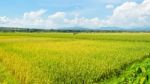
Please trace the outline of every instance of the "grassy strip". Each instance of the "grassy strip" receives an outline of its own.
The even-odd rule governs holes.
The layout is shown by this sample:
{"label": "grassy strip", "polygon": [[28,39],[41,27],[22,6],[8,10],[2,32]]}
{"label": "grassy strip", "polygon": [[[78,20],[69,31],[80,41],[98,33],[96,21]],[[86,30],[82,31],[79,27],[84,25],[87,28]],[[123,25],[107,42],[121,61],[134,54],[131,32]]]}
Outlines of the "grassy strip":
{"label": "grassy strip", "polygon": [[150,58],[148,55],[147,57],[140,60],[137,60],[129,64],[129,66],[126,66],[125,70],[121,73],[120,74],[120,75],[113,77],[110,79],[106,80],[100,83],[103,84],[150,84]]}

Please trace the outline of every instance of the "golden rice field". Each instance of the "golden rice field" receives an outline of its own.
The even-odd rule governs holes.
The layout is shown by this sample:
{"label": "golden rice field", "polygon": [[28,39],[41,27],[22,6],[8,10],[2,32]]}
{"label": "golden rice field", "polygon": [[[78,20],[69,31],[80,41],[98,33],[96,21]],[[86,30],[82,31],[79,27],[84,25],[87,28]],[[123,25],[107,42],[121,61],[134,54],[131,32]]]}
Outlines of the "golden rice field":
{"label": "golden rice field", "polygon": [[140,60],[146,56],[150,53],[150,33],[81,33],[74,35],[71,33],[57,33],[52,33],[0,33],[0,84],[99,84],[99,82],[109,78],[113,76],[117,76],[121,73],[123,68],[136,60]]}

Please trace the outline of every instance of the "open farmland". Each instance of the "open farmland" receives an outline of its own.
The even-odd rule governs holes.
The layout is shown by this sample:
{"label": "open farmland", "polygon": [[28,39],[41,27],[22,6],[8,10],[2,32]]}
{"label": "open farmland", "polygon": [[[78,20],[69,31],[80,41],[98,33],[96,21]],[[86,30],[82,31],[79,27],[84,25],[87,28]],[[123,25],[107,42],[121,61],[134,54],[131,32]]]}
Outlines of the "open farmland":
{"label": "open farmland", "polygon": [[114,76],[118,76],[127,65],[134,62],[143,59],[149,55],[150,51],[150,33],[80,33],[76,35],[69,33],[0,33],[0,83],[19,84],[76,84],[89,84],[98,83],[109,78]]}

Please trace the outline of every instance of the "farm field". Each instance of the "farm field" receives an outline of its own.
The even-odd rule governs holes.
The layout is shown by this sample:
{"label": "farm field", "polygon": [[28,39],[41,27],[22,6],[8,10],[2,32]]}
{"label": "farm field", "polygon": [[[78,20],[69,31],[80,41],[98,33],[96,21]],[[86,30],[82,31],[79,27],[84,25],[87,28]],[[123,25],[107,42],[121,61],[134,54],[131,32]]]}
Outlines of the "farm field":
{"label": "farm field", "polygon": [[[120,76],[124,71],[127,66],[135,62],[143,60],[148,59],[150,51],[150,33],[80,33],[75,35],[71,33],[58,33],[54,32],[52,33],[0,33],[0,84],[58,84],[100,84],[100,82],[111,78]],[[145,76],[141,76],[138,78],[142,81],[135,81],[142,84]],[[132,81],[120,81],[128,84],[128,82],[132,84]],[[148,61],[142,63],[147,65]],[[133,71],[129,67],[129,71]],[[150,75],[146,75],[148,78]],[[150,68],[145,68],[150,70]],[[113,84],[113,82],[109,83]],[[136,66],[139,64],[135,65]]]}

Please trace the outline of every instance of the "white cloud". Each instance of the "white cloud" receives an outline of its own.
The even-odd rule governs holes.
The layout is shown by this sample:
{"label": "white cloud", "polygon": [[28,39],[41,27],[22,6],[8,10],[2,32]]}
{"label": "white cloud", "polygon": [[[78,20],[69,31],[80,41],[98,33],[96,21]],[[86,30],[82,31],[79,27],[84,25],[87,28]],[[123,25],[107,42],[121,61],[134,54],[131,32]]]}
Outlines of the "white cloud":
{"label": "white cloud", "polygon": [[99,18],[95,17],[95,18],[88,19],[83,17],[80,18],[76,17],[72,19],[65,19],[65,23],[68,24],[75,26],[88,27],[92,27],[90,28],[94,27],[97,27],[101,25],[101,20],[100,22]]}
{"label": "white cloud", "polygon": [[[110,17],[104,20],[100,20],[98,17],[90,18],[86,18],[79,15],[81,14],[77,13],[73,13],[75,14],[62,12],[57,12],[53,14],[50,14],[47,18],[43,18],[46,12],[47,11],[43,9],[36,11],[27,12],[21,17],[23,18],[9,18],[5,16],[0,17],[0,26],[6,26],[21,27],[46,28],[56,28],[60,27],[77,26],[95,28],[97,28],[101,26],[120,26],[124,27],[135,26],[150,26],[150,0],[144,0],[143,2],[139,4],[135,2],[126,2],[119,6],[115,8],[114,7],[113,13]],[[113,5],[107,5],[106,9],[107,8],[113,8]],[[69,17],[67,17],[72,15],[74,17],[70,18]]]}
{"label": "white cloud", "polygon": [[41,10],[35,11],[24,13],[24,14],[23,18],[26,19],[34,19],[41,18],[41,17],[45,12],[46,14],[46,10],[42,9]]}
{"label": "white cloud", "polygon": [[47,23],[52,23],[47,25],[53,27],[63,26],[64,24],[64,20],[66,17],[65,18],[66,14],[65,12],[57,12],[53,14],[48,16]]}
{"label": "white cloud", "polygon": [[122,26],[150,26],[150,19],[149,21],[150,17],[150,0],[144,0],[143,3],[139,4],[138,4],[135,2],[127,2],[116,8],[115,9],[113,12],[113,15],[109,18],[110,19],[106,22],[111,25]]}
{"label": "white cloud", "polygon": [[48,16],[49,19],[59,19],[57,18],[61,19],[59,18],[65,18],[66,13],[62,12],[56,12],[55,14],[51,15]]}
{"label": "white cloud", "polygon": [[24,14],[22,18],[10,19],[6,18],[8,17],[0,17],[0,23],[2,27],[2,23],[7,23],[4,26],[22,27],[29,27],[44,28],[51,28],[66,27],[75,26],[90,27],[95,27],[100,25],[100,21],[99,18],[93,18],[89,19],[82,17],[79,18],[79,14],[78,17],[75,13],[74,16],[75,17],[71,19],[67,18],[67,15],[69,15],[64,12],[57,12],[48,16],[48,17],[44,19],[43,16],[44,15],[46,11],[44,10],[40,10],[38,11],[27,12],[25,13]]}
{"label": "white cloud", "polygon": [[1,16],[3,17],[0,17],[0,24],[4,24],[8,23],[9,20],[10,19],[5,16]]}
{"label": "white cloud", "polygon": [[44,23],[44,19],[43,19],[42,15],[45,15],[43,14],[47,11],[42,9],[41,10],[29,12],[23,13],[25,14],[21,17],[23,18],[9,18],[5,16],[6,17],[1,17],[0,20],[0,26],[16,27],[39,27],[37,26],[42,27],[43,25],[43,28],[45,24],[42,23]]}
{"label": "white cloud", "polygon": [[44,26],[43,22],[44,23],[43,15],[46,13],[47,10],[41,9],[42,10],[28,12],[24,13],[23,18],[19,19],[16,20],[16,25],[17,23],[20,19],[20,24],[25,26],[26,28],[29,24],[29,26],[34,27],[42,26],[43,25]]}

